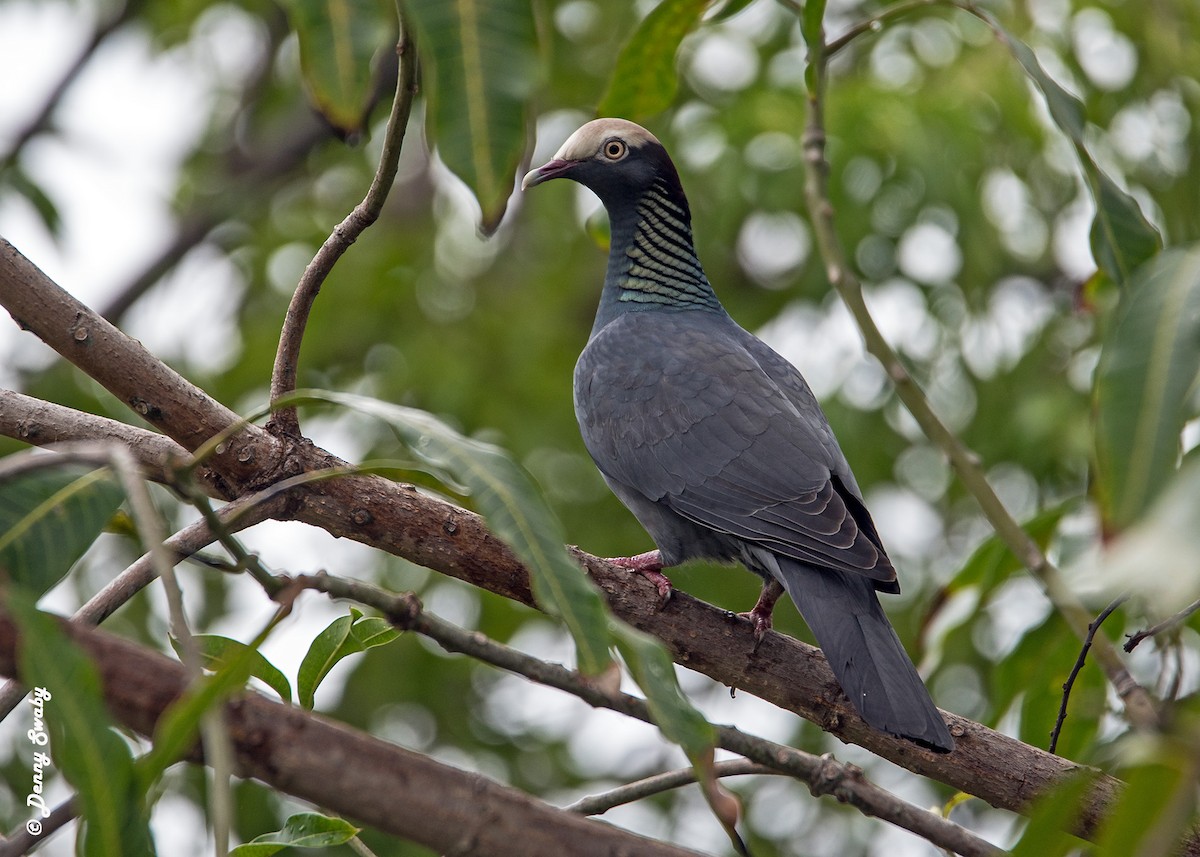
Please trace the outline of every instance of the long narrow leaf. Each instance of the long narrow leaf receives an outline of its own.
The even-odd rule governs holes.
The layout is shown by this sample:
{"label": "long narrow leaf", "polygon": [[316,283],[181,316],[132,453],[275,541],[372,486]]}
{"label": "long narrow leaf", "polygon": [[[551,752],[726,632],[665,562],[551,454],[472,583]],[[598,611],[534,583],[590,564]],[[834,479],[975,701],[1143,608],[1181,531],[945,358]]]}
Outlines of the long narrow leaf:
{"label": "long narrow leaf", "polygon": [[[241,655],[250,647],[240,641],[218,635],[194,635],[193,640],[199,650],[205,669],[216,672],[230,663],[232,659]],[[262,681],[270,687],[286,702],[291,702],[291,686],[285,675],[259,652],[255,650],[245,656],[250,660],[250,674]],[[171,644],[178,654],[182,655],[180,644],[172,637]]]}
{"label": "long narrow leaf", "polygon": [[[90,661],[61,631],[58,620],[36,609],[33,599],[18,590],[8,592],[7,604],[20,631],[21,678],[33,691],[48,732],[36,721],[28,736],[40,753],[48,753],[77,793],[77,806],[84,823],[79,851],[87,857],[132,857],[154,853],[149,827],[149,814],[137,786],[132,755],[128,745],[112,727],[103,702],[99,677]],[[35,758],[35,764],[41,762],[45,778],[49,776],[51,766]]]}
{"label": "long narrow leaf", "polygon": [[37,471],[0,483],[0,575],[38,597],[60,581],[99,535],[122,501],[123,493],[106,469],[88,470],[73,466]]}
{"label": "long narrow leaf", "polygon": [[1130,524],[1145,510],[1176,468],[1182,426],[1191,413],[1186,401],[1200,371],[1200,243],[1187,248],[1168,250],[1138,271],[1125,291],[1102,349],[1095,381],[1097,484],[1104,519],[1110,529],[1120,529]]}
{"label": "long narrow leaf", "polygon": [[698,26],[712,0],[663,0],[644,19],[620,51],[607,91],[598,108],[600,116],[617,116],[641,122],[669,106],[678,88],[678,76],[675,72],[675,58],[682,40]]}
{"label": "long narrow leaf", "polygon": [[250,842],[237,847],[230,853],[230,857],[269,857],[286,848],[323,848],[336,846],[350,841],[360,830],[341,818],[333,818],[314,813],[299,813],[289,817],[281,830],[261,835]]}
{"label": "long narrow leaf", "polygon": [[972,11],[984,21],[1008,47],[1029,78],[1042,92],[1052,119],[1056,125],[1073,143],[1092,192],[1097,209],[1091,230],[1092,250],[1098,265],[1117,284],[1125,286],[1132,272],[1162,247],[1162,238],[1145,217],[1136,201],[1119,187],[1099,166],[1089,151],[1085,138],[1086,118],[1083,104],[1054,80],[1043,68],[1031,48],[1005,28],[993,14],[973,6]]}
{"label": "long narrow leaf", "polygon": [[394,9],[385,0],[327,0],[320,2],[305,0],[284,0],[283,6],[298,37],[303,76],[313,102],[331,124],[346,133],[361,131],[370,104],[375,59],[393,42],[396,26]]}
{"label": "long narrow leaf", "polygon": [[495,534],[507,543],[529,569],[534,596],[545,611],[563,620],[575,641],[580,669],[589,674],[600,674],[610,662],[605,603],[596,588],[565,550],[562,526],[527,473],[500,448],[465,437],[426,412],[356,395],[307,389],[285,399],[284,404],[299,404],[309,401],[338,404],[384,420],[412,452],[436,475],[464,488]]}
{"label": "long narrow leaf", "polygon": [[482,228],[490,233],[502,218],[525,147],[529,102],[539,76],[533,10],[527,0],[404,0],[405,19],[415,25],[422,70],[428,87],[427,133],[445,164],[473,190],[482,210]]}

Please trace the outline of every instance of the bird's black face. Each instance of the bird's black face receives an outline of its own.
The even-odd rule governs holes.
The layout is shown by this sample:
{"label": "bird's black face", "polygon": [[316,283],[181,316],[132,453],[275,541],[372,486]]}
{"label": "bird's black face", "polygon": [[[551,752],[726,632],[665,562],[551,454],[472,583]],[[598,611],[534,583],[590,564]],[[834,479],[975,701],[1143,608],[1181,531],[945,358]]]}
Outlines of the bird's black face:
{"label": "bird's black face", "polygon": [[622,200],[635,201],[659,177],[665,173],[674,177],[675,172],[662,146],[649,132],[633,123],[618,119],[599,119],[584,125],[569,138],[552,160],[526,174],[521,187],[526,189],[556,178],[567,178],[584,185],[597,194],[606,207]]}

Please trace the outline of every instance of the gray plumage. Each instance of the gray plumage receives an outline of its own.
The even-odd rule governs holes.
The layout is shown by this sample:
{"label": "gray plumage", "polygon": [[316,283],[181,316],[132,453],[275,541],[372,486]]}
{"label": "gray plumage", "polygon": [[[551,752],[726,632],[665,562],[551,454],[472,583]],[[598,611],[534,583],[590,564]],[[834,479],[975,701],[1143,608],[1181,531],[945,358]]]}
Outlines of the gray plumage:
{"label": "gray plumage", "polygon": [[880,605],[876,591],[899,593],[896,573],[882,545],[847,462],[811,390],[795,367],[731,319],[719,302],[694,252],[688,205],[674,167],[661,144],[648,131],[624,120],[601,118],[579,128],[550,162],[526,176],[524,188],[558,177],[576,180],[597,193],[609,213],[612,235],[609,262],[595,324],[575,371],[575,407],[584,441],[608,485],[650,533],[666,567],[694,558],[739,561],[765,580],[781,583],[806,620],[851,702],[871,726],[940,751],[952,750],[953,740]]}

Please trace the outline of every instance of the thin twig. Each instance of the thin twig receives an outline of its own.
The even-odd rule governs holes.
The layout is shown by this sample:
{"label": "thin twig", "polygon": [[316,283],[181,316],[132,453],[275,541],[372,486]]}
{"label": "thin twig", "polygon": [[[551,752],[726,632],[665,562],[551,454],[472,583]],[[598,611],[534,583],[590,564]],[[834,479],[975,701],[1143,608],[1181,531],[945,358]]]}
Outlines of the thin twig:
{"label": "thin twig", "polygon": [[[400,154],[416,89],[416,54],[411,38],[401,22],[397,51],[399,55],[396,90],[386,130],[378,168],[365,197],[331,233],[305,270],[289,304],[279,342],[271,379],[270,398],[272,403],[295,389],[301,343],[312,306],[325,280],[338,260],[367,228],[377,220],[396,176]],[[298,417],[294,406],[276,410],[268,426],[269,430],[291,436],[299,436]]]}
{"label": "thin twig", "polygon": [[[695,768],[688,767],[662,773],[620,786],[599,794],[587,796],[563,808],[569,811],[591,816],[602,814],[613,808],[691,784],[696,783]],[[754,774],[783,775],[783,771],[745,759],[732,759],[714,763],[713,770],[715,777],[724,777]]]}
{"label": "thin twig", "polygon": [[75,797],[71,797],[53,809],[48,817],[38,820],[39,826],[34,833],[28,822],[24,822],[6,838],[0,840],[0,857],[21,857],[44,843],[48,837],[66,825],[76,817]]}
{"label": "thin twig", "polygon": [[[879,360],[894,384],[897,394],[929,439],[945,453],[962,482],[980,506],[996,533],[1042,586],[1051,602],[1081,640],[1085,638],[1091,617],[1035,541],[1012,516],[988,481],[979,457],[936,414],[926,396],[874,322],[865,302],[862,286],[851,271],[834,222],[834,210],[828,190],[829,165],[826,157],[824,108],[827,62],[822,32],[817,45],[809,45],[809,108],[802,143],[806,164],[805,194],[818,246],[830,283],[836,288],[857,323],[868,351]],[[1133,679],[1110,640],[1102,636],[1094,640],[1095,658],[1124,702],[1129,723],[1138,730],[1155,730],[1159,725],[1158,713],[1146,690]]]}
{"label": "thin twig", "polygon": [[73,62],[67,68],[43,101],[38,113],[16,134],[10,150],[0,160],[0,166],[14,164],[29,141],[49,128],[53,114],[67,92],[90,62],[103,42],[114,32],[130,20],[140,3],[136,0],[127,0],[106,20],[98,26]]}
{"label": "thin twig", "polygon": [[958,6],[953,0],[908,0],[910,1],[889,6],[878,13],[857,23],[844,33],[827,44],[824,51],[826,58],[830,59],[859,37],[867,33],[879,32],[885,22],[921,9],[939,5],[948,6]]}
{"label": "thin twig", "polygon": [[1125,652],[1132,652],[1144,639],[1154,636],[1171,629],[1185,621],[1200,609],[1200,600],[1197,600],[1173,615],[1148,628],[1127,636],[1127,640],[1123,647]]}
{"label": "thin twig", "polygon": [[1092,646],[1095,635],[1104,621],[1127,600],[1128,595],[1121,595],[1115,599],[1089,624],[1087,634],[1075,663],[1062,687],[1063,693],[1057,718],[1054,726],[1050,734],[1049,752],[1055,753],[1063,725],[1067,716],[1067,709],[1070,696],[1077,677],[1085,664],[1087,654]]}
{"label": "thin twig", "polygon": [[[414,593],[394,594],[367,583],[321,573],[297,577],[275,599],[286,602],[304,589],[315,589],[336,598],[349,599],[377,609],[397,627],[425,635],[450,652],[461,653],[543,684],[573,694],[594,707],[607,708],[648,723],[653,723],[646,701],[617,691],[611,691],[558,664],[545,662],[471,631],[466,630],[426,612]],[[819,757],[728,727],[716,727],[718,746],[805,781],[814,795],[831,795],[868,815],[878,817],[966,857],[993,857],[1002,851],[946,818],[912,805],[868,781],[856,766],[836,762],[829,756]]]}

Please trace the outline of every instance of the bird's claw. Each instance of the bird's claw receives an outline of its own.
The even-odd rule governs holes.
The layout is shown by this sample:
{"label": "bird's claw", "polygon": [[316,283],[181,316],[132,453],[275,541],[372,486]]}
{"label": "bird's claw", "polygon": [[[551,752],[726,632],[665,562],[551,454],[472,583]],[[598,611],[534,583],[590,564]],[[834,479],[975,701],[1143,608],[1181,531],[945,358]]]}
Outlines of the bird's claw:
{"label": "bird's claw", "polygon": [[616,565],[638,572],[655,586],[658,593],[657,610],[663,609],[669,602],[673,591],[673,587],[669,579],[662,572],[663,564],[660,552],[656,550],[628,557],[611,557],[608,561]]}
{"label": "bird's claw", "polygon": [[741,618],[748,620],[753,625],[754,643],[752,651],[756,653],[767,632],[772,628],[771,610],[760,611],[757,604],[751,611],[737,614]]}

